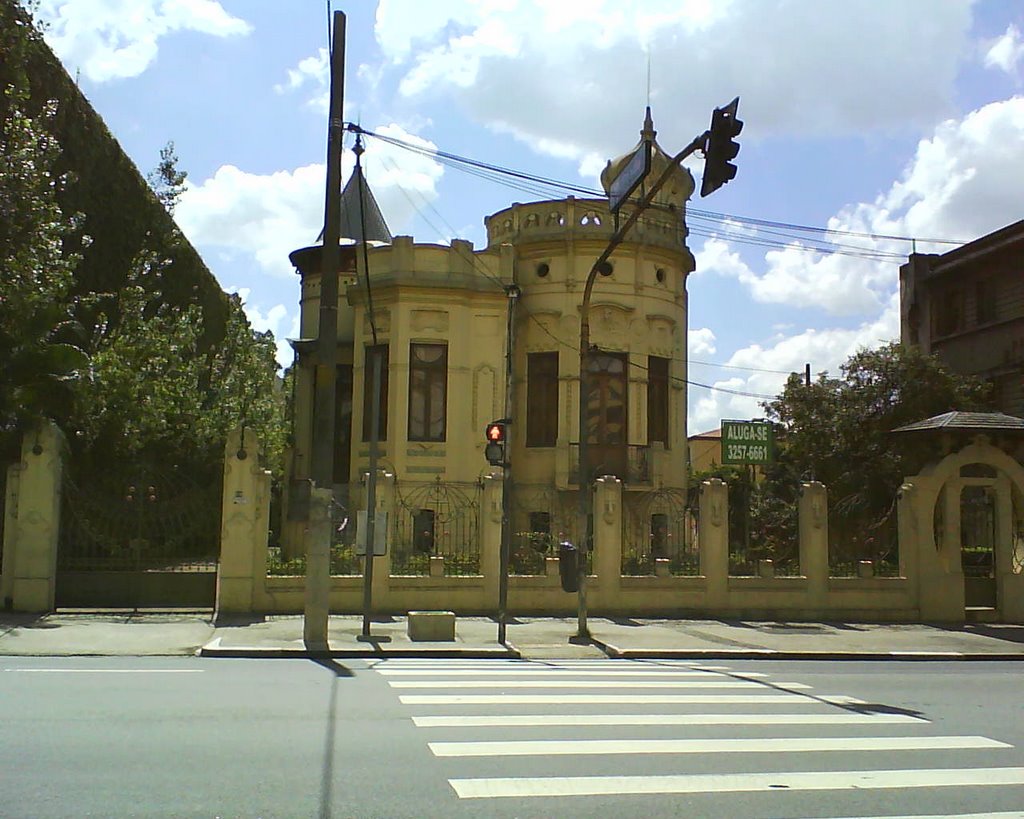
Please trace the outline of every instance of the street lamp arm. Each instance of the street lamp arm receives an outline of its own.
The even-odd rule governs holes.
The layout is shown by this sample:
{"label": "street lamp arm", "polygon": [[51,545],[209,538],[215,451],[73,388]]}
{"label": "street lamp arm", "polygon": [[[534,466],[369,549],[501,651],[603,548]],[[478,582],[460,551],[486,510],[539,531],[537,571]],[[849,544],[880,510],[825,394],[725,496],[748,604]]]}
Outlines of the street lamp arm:
{"label": "street lamp arm", "polygon": [[643,212],[650,206],[655,196],[665,184],[678,164],[696,151],[704,149],[710,132],[706,131],[693,139],[690,144],[674,156],[651,187],[636,205],[627,219],[613,234],[604,250],[589,271],[585,284],[580,308],[579,389],[579,434],[578,455],[579,459],[578,480],[579,492],[578,515],[578,597],[578,619],[577,640],[588,640],[586,588],[586,557],[590,548],[588,540],[591,507],[589,457],[586,426],[589,389],[587,366],[590,347],[589,311],[593,288],[597,275]]}

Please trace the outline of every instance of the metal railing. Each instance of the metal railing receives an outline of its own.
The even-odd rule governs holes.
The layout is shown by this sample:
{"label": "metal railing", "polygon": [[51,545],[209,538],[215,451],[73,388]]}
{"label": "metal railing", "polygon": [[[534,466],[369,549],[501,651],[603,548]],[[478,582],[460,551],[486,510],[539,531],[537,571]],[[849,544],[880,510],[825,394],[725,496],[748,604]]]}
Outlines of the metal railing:
{"label": "metal railing", "polygon": [[[600,447],[590,444],[588,450],[594,463],[594,476],[613,475],[626,484],[649,484],[651,480],[650,459],[650,447],[646,445],[623,445],[616,447]],[[578,486],[580,471],[579,442],[569,443],[569,482]],[[602,452],[609,456],[602,460],[596,452]]]}

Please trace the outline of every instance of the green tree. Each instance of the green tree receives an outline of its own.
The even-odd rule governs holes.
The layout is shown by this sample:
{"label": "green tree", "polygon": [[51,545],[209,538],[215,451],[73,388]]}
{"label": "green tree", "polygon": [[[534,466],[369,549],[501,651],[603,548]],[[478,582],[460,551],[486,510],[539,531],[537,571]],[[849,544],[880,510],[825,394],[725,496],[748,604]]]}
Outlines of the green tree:
{"label": "green tree", "polygon": [[790,469],[805,479],[812,477],[828,486],[833,539],[860,544],[862,558],[876,557],[867,552],[895,534],[895,496],[904,476],[914,473],[936,454],[898,435],[890,435],[894,428],[953,410],[973,411],[985,408],[988,387],[976,379],[955,374],[916,348],[893,342],[873,350],[861,350],[842,364],[839,378],[824,373],[808,387],[798,375],[791,375],[779,397],[764,404],[768,417],[781,425],[784,457]]}
{"label": "green tree", "polygon": [[30,424],[48,418],[64,423],[71,411],[74,384],[89,362],[81,344],[81,329],[74,320],[75,300],[71,295],[74,269],[80,257],[73,246],[79,219],[63,211],[57,198],[68,178],[54,170],[61,150],[52,130],[57,111],[56,101],[48,101],[37,114],[30,113],[30,87],[24,67],[28,50],[40,37],[27,16],[5,11],[0,17],[0,50],[9,64],[0,99],[0,304],[0,448],[9,452],[17,443],[18,433]]}
{"label": "green tree", "polygon": [[169,265],[150,254],[136,264],[124,287],[105,302],[118,321],[107,321],[104,315],[98,325],[90,378],[82,382],[77,438],[82,449],[135,456],[143,452],[179,462],[212,463],[221,459],[223,442],[230,429],[242,424],[256,430],[269,459],[276,465],[284,449],[284,398],[277,381],[273,334],[253,332],[237,295],[228,297],[228,316],[222,341],[214,347],[202,346],[203,314],[198,302],[179,306],[162,299],[162,283]]}
{"label": "green tree", "polygon": [[180,198],[186,189],[187,172],[183,171],[178,168],[179,159],[175,152],[175,145],[173,141],[169,141],[160,151],[160,161],[154,170],[147,175],[147,181],[157,198],[169,213],[173,213]]}

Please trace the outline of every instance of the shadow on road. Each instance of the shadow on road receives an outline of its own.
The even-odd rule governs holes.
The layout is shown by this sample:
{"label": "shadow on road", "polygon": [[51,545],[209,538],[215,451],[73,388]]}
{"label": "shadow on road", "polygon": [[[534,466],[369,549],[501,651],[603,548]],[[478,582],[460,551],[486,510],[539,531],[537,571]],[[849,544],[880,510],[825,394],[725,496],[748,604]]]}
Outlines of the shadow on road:
{"label": "shadow on road", "polygon": [[332,682],[328,708],[326,733],[323,759],[319,814],[320,819],[328,819],[331,815],[331,808],[337,709],[338,697],[339,679],[355,677],[354,672],[346,666],[330,658],[311,658],[313,663],[332,672],[334,676]]}

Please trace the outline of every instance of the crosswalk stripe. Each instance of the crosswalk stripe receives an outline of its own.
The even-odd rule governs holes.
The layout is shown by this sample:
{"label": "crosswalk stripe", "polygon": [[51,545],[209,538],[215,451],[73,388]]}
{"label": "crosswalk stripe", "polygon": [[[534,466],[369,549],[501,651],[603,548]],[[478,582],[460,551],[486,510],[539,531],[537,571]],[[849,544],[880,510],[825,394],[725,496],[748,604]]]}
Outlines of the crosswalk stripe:
{"label": "crosswalk stripe", "polygon": [[[504,667],[496,669],[397,669],[385,668],[377,669],[379,674],[389,677],[439,676],[452,677],[479,676],[546,676],[550,677],[567,676],[579,677],[590,676],[625,678],[652,677],[715,679],[708,671],[682,670],[666,668],[656,668],[644,670],[602,670],[567,668],[518,668]],[[762,679],[769,675],[762,673],[744,673],[737,679]]]}
{"label": "crosswalk stripe", "polygon": [[[677,689],[698,688],[702,689],[749,688],[763,689],[765,684],[755,681],[710,678],[703,680],[632,680],[626,684],[615,680],[574,680],[558,679],[522,680],[389,680],[389,686],[398,689],[437,689],[500,688],[504,689],[523,688],[612,688],[649,689],[662,688]],[[809,690],[811,686],[799,683],[784,682],[774,684],[772,688],[787,690]]]}
{"label": "crosswalk stripe", "polygon": [[925,719],[903,714],[865,714],[849,713],[827,714],[765,714],[745,713],[723,714],[574,714],[418,716],[411,717],[415,726],[425,728],[522,727],[570,726],[681,725],[755,725],[795,725],[930,724]]}
{"label": "crosswalk stripe", "polygon": [[760,753],[775,753],[936,750],[1013,748],[1009,744],[979,736],[932,736],[928,737],[834,737],[698,739],[606,740],[558,740],[431,742],[427,744],[436,757],[448,757],[592,755]]}
{"label": "crosswalk stripe", "polygon": [[701,775],[548,777],[448,779],[459,798],[537,797],[649,794],[677,794],[843,790],[867,790],[946,787],[993,786],[1024,786],[1024,767],[953,769],[924,769],[724,774]]}
{"label": "crosswalk stripe", "polygon": [[[546,704],[550,705],[589,704],[754,704],[758,703],[773,704],[783,703],[790,704],[820,705],[826,698],[810,698],[796,694],[758,694],[754,695],[714,694],[559,694],[486,694],[432,695],[399,695],[400,702],[407,705],[439,705]],[[854,698],[843,698],[844,704],[855,704]]]}

